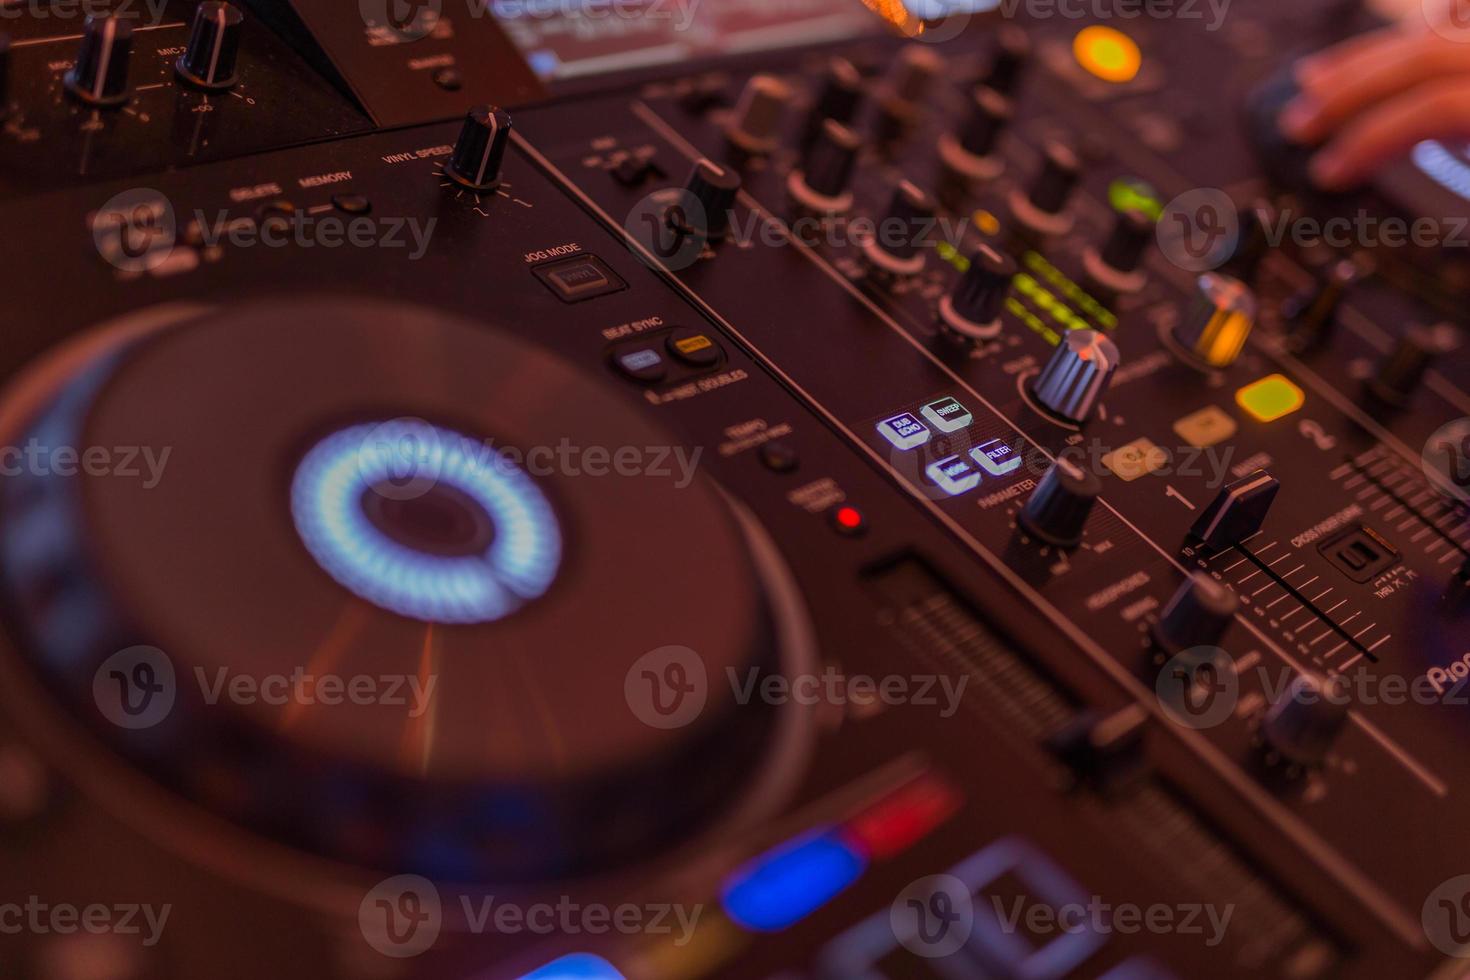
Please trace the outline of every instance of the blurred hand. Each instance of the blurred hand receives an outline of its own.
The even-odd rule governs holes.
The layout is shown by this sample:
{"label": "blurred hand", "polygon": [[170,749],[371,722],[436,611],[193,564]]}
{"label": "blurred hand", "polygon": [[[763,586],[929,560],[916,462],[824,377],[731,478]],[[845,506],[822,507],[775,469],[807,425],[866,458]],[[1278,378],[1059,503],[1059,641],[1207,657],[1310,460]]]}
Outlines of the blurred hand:
{"label": "blurred hand", "polygon": [[1470,16],[1455,17],[1454,4],[1470,8],[1465,0],[1451,0],[1442,8],[1439,0],[1428,0],[1419,15],[1395,27],[1358,37],[1299,61],[1295,72],[1302,93],[1284,108],[1278,122],[1283,133],[1298,144],[1322,145],[1311,161],[1313,180],[1324,189],[1343,189],[1358,183],[1424,139],[1470,137]]}

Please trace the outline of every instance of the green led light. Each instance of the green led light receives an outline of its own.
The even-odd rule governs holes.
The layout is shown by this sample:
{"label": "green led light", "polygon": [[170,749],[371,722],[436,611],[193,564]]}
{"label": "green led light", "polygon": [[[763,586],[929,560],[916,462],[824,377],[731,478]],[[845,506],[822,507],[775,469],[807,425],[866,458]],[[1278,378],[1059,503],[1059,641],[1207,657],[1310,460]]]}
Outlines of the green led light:
{"label": "green led light", "polygon": [[959,253],[955,246],[949,242],[941,241],[935,247],[938,255],[961,272],[967,271],[971,263],[969,259]]}
{"label": "green led light", "polygon": [[1059,345],[1061,341],[1061,335],[1049,327],[1039,318],[1014,297],[1009,297],[1006,301],[1006,308],[1030,329],[1042,337],[1053,346]]}
{"label": "green led light", "polygon": [[1120,178],[1111,183],[1108,190],[1109,204],[1118,212],[1135,210],[1147,215],[1154,221],[1158,221],[1162,216],[1164,205],[1159,199],[1153,187],[1144,181],[1134,178]]}
{"label": "green led light", "polygon": [[[1036,252],[1027,252],[1023,259],[1027,266],[1043,278],[1095,323],[1108,330],[1116,328],[1117,320],[1115,315]],[[1082,326],[1087,327],[1085,321]]]}

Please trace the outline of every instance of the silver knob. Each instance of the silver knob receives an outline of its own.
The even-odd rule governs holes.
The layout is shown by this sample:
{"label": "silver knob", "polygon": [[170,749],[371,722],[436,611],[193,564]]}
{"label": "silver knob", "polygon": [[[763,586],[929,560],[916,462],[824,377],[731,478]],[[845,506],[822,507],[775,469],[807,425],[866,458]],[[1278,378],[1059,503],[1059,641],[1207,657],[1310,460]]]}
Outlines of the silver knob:
{"label": "silver knob", "polygon": [[1120,361],[1119,353],[1114,343],[1096,330],[1072,330],[1067,333],[1050,361],[1034,383],[1032,390],[1037,401],[1046,409],[1064,420],[1081,425],[1089,419],[1102,398]]}
{"label": "silver knob", "polygon": [[1241,352],[1257,318],[1257,302],[1254,292],[1239,280],[1221,274],[1209,273],[1198,278],[1198,294],[1194,306],[1173,330],[1174,340],[1197,360],[1212,368],[1223,368],[1233,363]]}
{"label": "silver knob", "polygon": [[779,143],[779,127],[783,116],[793,97],[792,87],[773,75],[756,75],[746,84],[726,131],[727,138],[738,149],[754,154],[770,153]]}

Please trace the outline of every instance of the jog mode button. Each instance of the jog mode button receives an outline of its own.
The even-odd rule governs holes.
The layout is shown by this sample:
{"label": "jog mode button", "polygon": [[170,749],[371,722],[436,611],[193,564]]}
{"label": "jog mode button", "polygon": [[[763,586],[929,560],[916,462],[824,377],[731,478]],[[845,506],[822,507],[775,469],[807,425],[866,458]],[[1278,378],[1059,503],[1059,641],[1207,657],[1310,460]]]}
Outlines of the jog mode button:
{"label": "jog mode button", "polygon": [[627,285],[609,267],[594,255],[586,254],[531,268],[534,275],[566,304],[579,302],[625,289]]}

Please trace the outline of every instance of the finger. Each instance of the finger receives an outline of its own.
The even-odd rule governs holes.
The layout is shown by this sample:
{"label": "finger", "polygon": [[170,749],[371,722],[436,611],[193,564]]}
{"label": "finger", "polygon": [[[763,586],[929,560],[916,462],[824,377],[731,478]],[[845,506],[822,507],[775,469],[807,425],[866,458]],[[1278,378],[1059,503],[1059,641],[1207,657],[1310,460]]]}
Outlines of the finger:
{"label": "finger", "polygon": [[1298,59],[1294,67],[1295,78],[1304,86],[1328,73],[1338,71],[1341,66],[1363,56],[1366,52],[1372,52],[1402,37],[1404,33],[1400,27],[1389,27],[1358,35],[1330,47]]}
{"label": "finger", "polygon": [[1280,121],[1283,132],[1297,142],[1307,144],[1320,142],[1367,108],[1421,83],[1450,76],[1470,74],[1470,44],[1460,44],[1434,34],[1387,38],[1361,50],[1304,81],[1302,93],[1283,110]]}
{"label": "finger", "polygon": [[1358,117],[1312,159],[1311,171],[1314,182],[1326,189],[1336,190],[1351,187],[1374,173],[1385,163],[1403,154],[1420,141],[1433,138],[1450,139],[1470,136],[1470,78],[1449,78],[1418,86],[1376,106]]}

